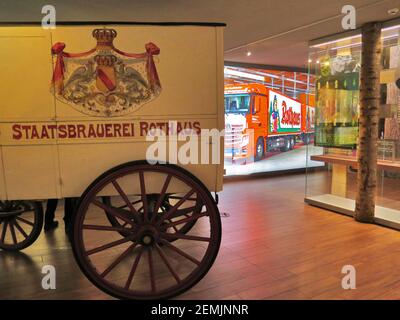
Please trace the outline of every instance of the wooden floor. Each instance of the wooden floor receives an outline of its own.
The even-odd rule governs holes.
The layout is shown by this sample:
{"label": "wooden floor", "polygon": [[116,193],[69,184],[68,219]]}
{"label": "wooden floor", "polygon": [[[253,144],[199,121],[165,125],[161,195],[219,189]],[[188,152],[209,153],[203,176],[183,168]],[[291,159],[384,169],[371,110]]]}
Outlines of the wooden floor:
{"label": "wooden floor", "polygon": [[[227,183],[224,191],[220,195],[220,210],[230,215],[223,218],[223,241],[217,261],[204,279],[190,291],[178,297],[178,299],[400,299],[400,232],[374,225],[360,224],[350,218],[309,206],[303,203],[305,175],[288,176]],[[62,227],[52,233],[42,234],[35,245],[17,254],[0,253],[0,299],[112,299],[97,289],[83,276],[75,263]],[[41,267],[48,264],[55,265],[57,272],[57,290],[46,291],[41,288]],[[342,267],[349,264],[355,266],[357,273],[357,289],[348,291],[341,289]]]}

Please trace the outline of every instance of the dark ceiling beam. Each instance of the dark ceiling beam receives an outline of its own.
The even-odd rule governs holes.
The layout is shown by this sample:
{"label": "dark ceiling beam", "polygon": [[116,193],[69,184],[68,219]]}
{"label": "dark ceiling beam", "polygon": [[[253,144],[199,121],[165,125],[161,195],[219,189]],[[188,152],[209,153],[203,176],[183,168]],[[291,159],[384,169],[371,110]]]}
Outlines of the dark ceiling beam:
{"label": "dark ceiling beam", "polygon": [[230,61],[226,61],[224,62],[225,66],[235,67],[250,68],[269,70],[282,71],[291,72],[308,73],[308,69],[306,68],[286,66],[269,65],[265,64],[250,63],[238,62]]}

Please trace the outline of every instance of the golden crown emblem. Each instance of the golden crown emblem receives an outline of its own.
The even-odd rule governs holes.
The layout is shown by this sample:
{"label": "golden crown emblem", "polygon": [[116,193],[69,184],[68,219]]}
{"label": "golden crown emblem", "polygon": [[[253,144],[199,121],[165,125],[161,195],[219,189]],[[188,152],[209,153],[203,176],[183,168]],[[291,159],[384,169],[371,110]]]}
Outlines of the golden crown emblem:
{"label": "golden crown emblem", "polygon": [[93,29],[92,35],[97,41],[97,45],[106,46],[112,46],[114,38],[116,38],[117,34],[117,32],[113,29],[95,29],[94,31]]}

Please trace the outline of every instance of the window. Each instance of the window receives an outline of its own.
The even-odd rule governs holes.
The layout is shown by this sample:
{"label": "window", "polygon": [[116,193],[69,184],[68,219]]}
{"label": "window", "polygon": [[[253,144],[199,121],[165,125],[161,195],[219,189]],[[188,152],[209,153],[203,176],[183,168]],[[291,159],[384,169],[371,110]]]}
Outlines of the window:
{"label": "window", "polygon": [[246,94],[242,94],[244,95],[229,95],[225,96],[225,113],[228,114],[245,114],[243,115],[249,114],[250,108],[250,95]]}

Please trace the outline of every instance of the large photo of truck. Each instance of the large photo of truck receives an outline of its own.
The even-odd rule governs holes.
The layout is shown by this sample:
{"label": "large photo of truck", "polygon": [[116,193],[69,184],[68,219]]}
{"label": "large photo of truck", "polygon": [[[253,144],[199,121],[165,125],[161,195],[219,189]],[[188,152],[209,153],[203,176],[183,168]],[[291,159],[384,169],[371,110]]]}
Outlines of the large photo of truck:
{"label": "large photo of truck", "polygon": [[315,111],[314,107],[310,106],[267,87],[261,84],[256,84],[230,85],[225,85],[225,159],[230,159],[233,161],[241,159],[254,159],[254,161],[258,161],[264,158],[267,152],[274,151],[286,152],[294,149],[297,143],[309,144],[313,140],[314,134],[314,125]]}

